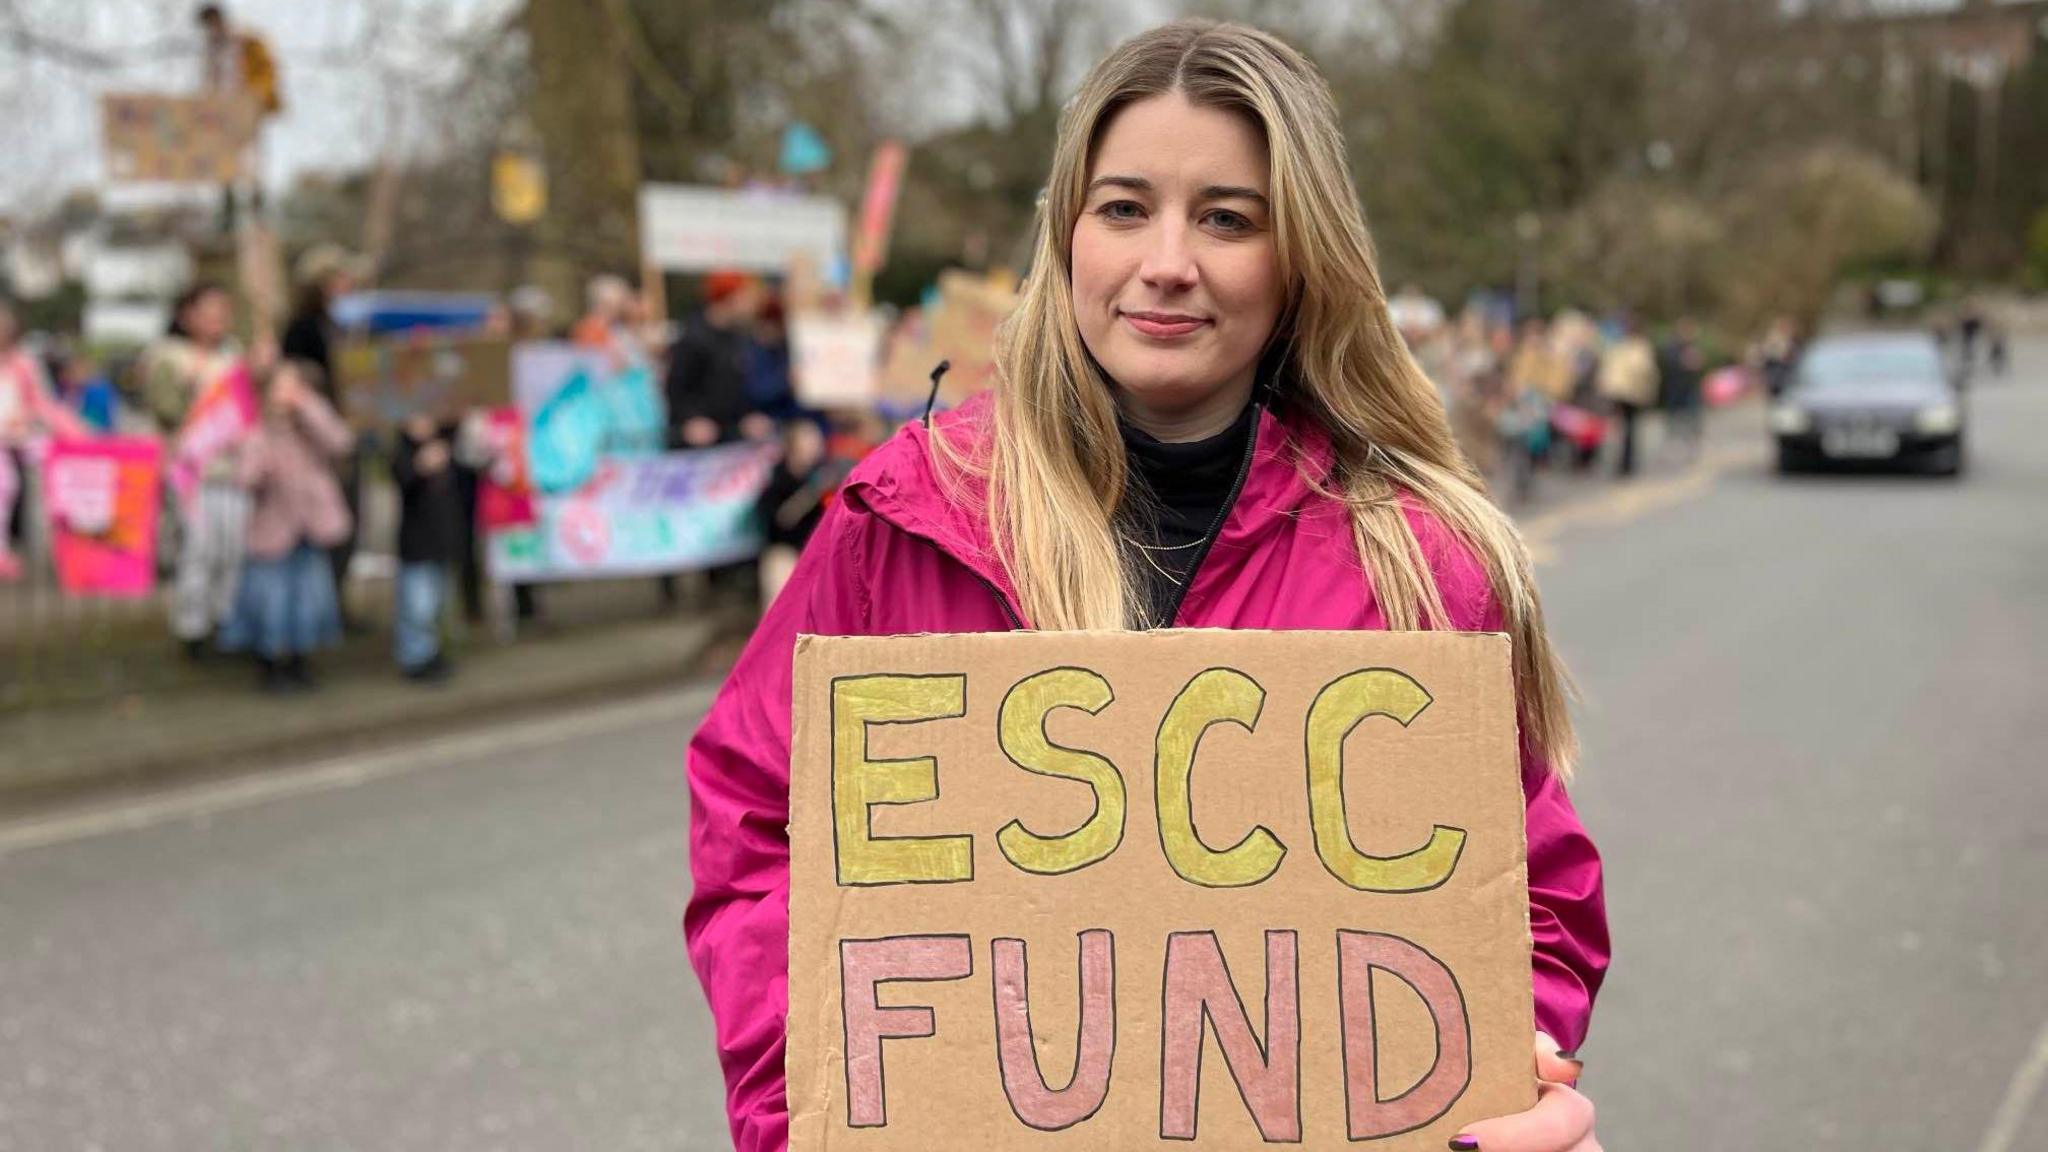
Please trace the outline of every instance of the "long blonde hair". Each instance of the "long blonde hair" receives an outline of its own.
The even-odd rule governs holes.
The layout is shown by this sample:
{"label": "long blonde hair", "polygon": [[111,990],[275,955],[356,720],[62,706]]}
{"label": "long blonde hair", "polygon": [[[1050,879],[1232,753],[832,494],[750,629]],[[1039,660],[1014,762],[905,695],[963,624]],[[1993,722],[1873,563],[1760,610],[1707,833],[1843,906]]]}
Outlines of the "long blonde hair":
{"label": "long blonde hair", "polygon": [[1445,523],[1483,564],[1513,643],[1518,706],[1525,739],[1562,776],[1569,775],[1577,750],[1567,703],[1568,679],[1548,639],[1526,549],[1513,525],[1486,497],[1483,480],[1456,445],[1440,397],[1393,327],[1327,85],[1305,57],[1269,34],[1238,25],[1186,18],[1134,37],[1098,63],[1065,109],[1038,217],[1034,260],[1017,308],[998,333],[993,430],[979,459],[966,462],[943,435],[931,439],[946,471],[965,466],[985,476],[990,535],[1033,627],[1054,630],[1123,628],[1142,615],[1142,602],[1118,535],[1128,477],[1112,387],[1081,341],[1071,291],[1071,238],[1083,204],[1092,146],[1112,115],[1137,99],[1179,91],[1195,104],[1234,110],[1261,126],[1267,141],[1278,263],[1291,292],[1274,337],[1276,398],[1327,430],[1335,456],[1327,490],[1351,508],[1355,541],[1388,628],[1400,630],[1447,626],[1449,618],[1424,553],[1403,512],[1410,499]]}

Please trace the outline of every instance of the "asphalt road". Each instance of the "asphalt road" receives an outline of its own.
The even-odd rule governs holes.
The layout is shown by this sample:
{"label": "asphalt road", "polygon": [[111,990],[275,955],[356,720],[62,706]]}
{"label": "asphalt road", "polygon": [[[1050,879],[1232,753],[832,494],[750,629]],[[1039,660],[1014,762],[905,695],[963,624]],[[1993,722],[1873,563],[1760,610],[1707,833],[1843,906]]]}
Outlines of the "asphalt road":
{"label": "asphalt road", "polygon": [[[1712,469],[1647,483],[1535,525],[1551,619],[1584,685],[1587,760],[1576,794],[1608,861],[1617,961],[1584,1053],[1607,1147],[1624,1150],[1837,1148],[2001,1152],[2048,1148],[2048,468],[2048,348],[2021,348],[2021,378],[1976,393],[1972,472],[1962,481],[1875,477],[1777,479],[1759,451],[1716,454]],[[687,886],[680,753],[704,694],[696,694],[155,798],[31,827],[0,828],[0,1149],[683,1149],[725,1147],[715,1055],[677,927]]]}

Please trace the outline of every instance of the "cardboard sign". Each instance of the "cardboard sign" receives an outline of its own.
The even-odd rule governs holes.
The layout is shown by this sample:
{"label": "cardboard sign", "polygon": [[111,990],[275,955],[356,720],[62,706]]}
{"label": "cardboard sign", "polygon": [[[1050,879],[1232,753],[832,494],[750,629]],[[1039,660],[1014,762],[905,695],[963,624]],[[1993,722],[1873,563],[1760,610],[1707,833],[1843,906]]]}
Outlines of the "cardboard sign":
{"label": "cardboard sign", "polygon": [[1185,631],[798,639],[795,664],[791,801],[792,874],[787,1067],[792,1149],[1252,1148],[1274,1143],[1440,1150],[1464,1123],[1533,1106],[1533,1018],[1524,829],[1508,639],[1499,635]]}
{"label": "cardboard sign", "polygon": [[256,127],[255,109],[243,102],[215,97],[193,97],[129,93],[102,96],[102,119],[107,171],[113,181],[157,181],[187,183],[230,184],[241,178],[243,152]]}
{"label": "cardboard sign", "polygon": [[872,313],[850,313],[842,315],[820,312],[792,314],[789,332],[795,393],[800,402],[813,409],[868,408],[875,403],[886,324],[882,318]]}
{"label": "cardboard sign", "polygon": [[360,429],[395,425],[418,411],[443,419],[457,418],[470,409],[503,406],[511,401],[511,345],[505,339],[466,333],[417,332],[373,339],[355,338],[343,343],[336,355],[337,386],[345,416]]}

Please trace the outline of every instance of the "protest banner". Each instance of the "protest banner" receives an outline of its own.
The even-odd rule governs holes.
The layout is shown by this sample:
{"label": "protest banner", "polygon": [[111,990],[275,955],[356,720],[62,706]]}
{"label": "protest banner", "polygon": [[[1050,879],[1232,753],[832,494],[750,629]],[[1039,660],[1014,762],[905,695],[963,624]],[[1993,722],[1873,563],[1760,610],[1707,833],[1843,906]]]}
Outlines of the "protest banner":
{"label": "protest banner", "polygon": [[536,492],[531,498],[531,524],[491,530],[487,537],[487,565],[492,580],[502,583],[523,583],[670,573],[738,562],[758,555],[761,544],[755,509],[780,450],[772,445],[742,444],[646,457],[602,457],[584,485],[565,493]]}
{"label": "protest banner", "polygon": [[170,447],[170,458],[166,465],[166,479],[182,507],[188,505],[197,493],[207,467],[215,455],[239,442],[255,426],[258,416],[257,401],[246,363],[237,359],[200,383],[194,400]]}
{"label": "protest banner", "polygon": [[846,210],[836,198],[697,186],[649,184],[640,189],[640,228],[643,260],[669,272],[703,272],[725,268],[779,274],[796,258],[809,259],[817,269],[832,267],[846,249]]}
{"label": "protest banner", "polygon": [[335,359],[336,383],[347,419],[361,429],[393,426],[421,411],[440,419],[454,419],[471,409],[496,407],[509,403],[512,348],[505,338],[462,332],[418,331],[383,337],[354,337],[341,344]]}
{"label": "protest banner", "polygon": [[252,105],[226,98],[127,93],[102,96],[102,119],[106,169],[112,181],[152,181],[225,185],[240,180],[244,151],[258,122]]}
{"label": "protest banner", "polygon": [[816,409],[870,408],[876,400],[886,324],[882,317],[870,312],[843,313],[807,312],[790,315],[789,335],[795,395],[803,405]]}
{"label": "protest banner", "polygon": [[512,399],[527,420],[526,443],[528,475],[538,491],[560,495],[584,485],[605,457],[645,457],[662,452],[666,433],[666,404],[650,364],[641,359],[615,357],[604,351],[554,341],[519,344],[512,356]]}
{"label": "protest banner", "polygon": [[51,533],[52,557],[61,589],[68,595],[119,598],[146,598],[154,589],[161,448],[156,440],[142,436],[87,440],[61,440],[51,443],[44,465],[46,507]]}
{"label": "protest banner", "polygon": [[1441,1150],[1464,1123],[1533,1106],[1531,955],[1521,786],[1509,640],[1497,634],[1179,631],[798,639],[795,652],[790,830],[792,854],[787,1069],[791,1149],[993,1149],[1306,1146]]}

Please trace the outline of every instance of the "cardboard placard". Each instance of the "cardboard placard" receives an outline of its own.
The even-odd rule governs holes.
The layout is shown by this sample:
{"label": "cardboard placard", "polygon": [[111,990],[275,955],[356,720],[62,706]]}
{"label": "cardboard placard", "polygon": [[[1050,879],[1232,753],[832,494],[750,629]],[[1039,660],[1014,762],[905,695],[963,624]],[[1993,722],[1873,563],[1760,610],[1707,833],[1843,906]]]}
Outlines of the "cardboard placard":
{"label": "cardboard placard", "polygon": [[941,272],[938,280],[940,303],[931,317],[931,338],[938,357],[951,361],[951,368],[942,386],[945,398],[966,397],[995,385],[995,340],[997,328],[1017,305],[1017,291],[1009,281],[957,270]]}
{"label": "cardboard placard", "polygon": [[877,396],[881,356],[886,326],[881,316],[866,312],[845,313],[807,312],[790,315],[789,335],[795,391],[798,401],[813,409],[866,408],[873,405]]}
{"label": "cardboard placard", "polygon": [[1533,1014],[1524,827],[1509,643],[1504,635],[1182,631],[798,639],[793,689],[788,1074],[791,1149],[1255,1148],[1272,1143],[1438,1150],[1469,1121],[1532,1107]]}
{"label": "cardboard placard", "polygon": [[504,338],[461,333],[420,332],[386,337],[348,339],[336,352],[335,367],[343,414],[357,427],[370,428],[395,425],[416,412],[426,412],[440,419],[455,419],[471,409],[500,407],[511,402],[511,344]]}
{"label": "cardboard placard", "polygon": [[253,107],[245,102],[227,98],[128,93],[102,96],[103,139],[108,176],[115,181],[159,181],[183,183],[230,184],[240,179],[244,152],[258,121]]}

